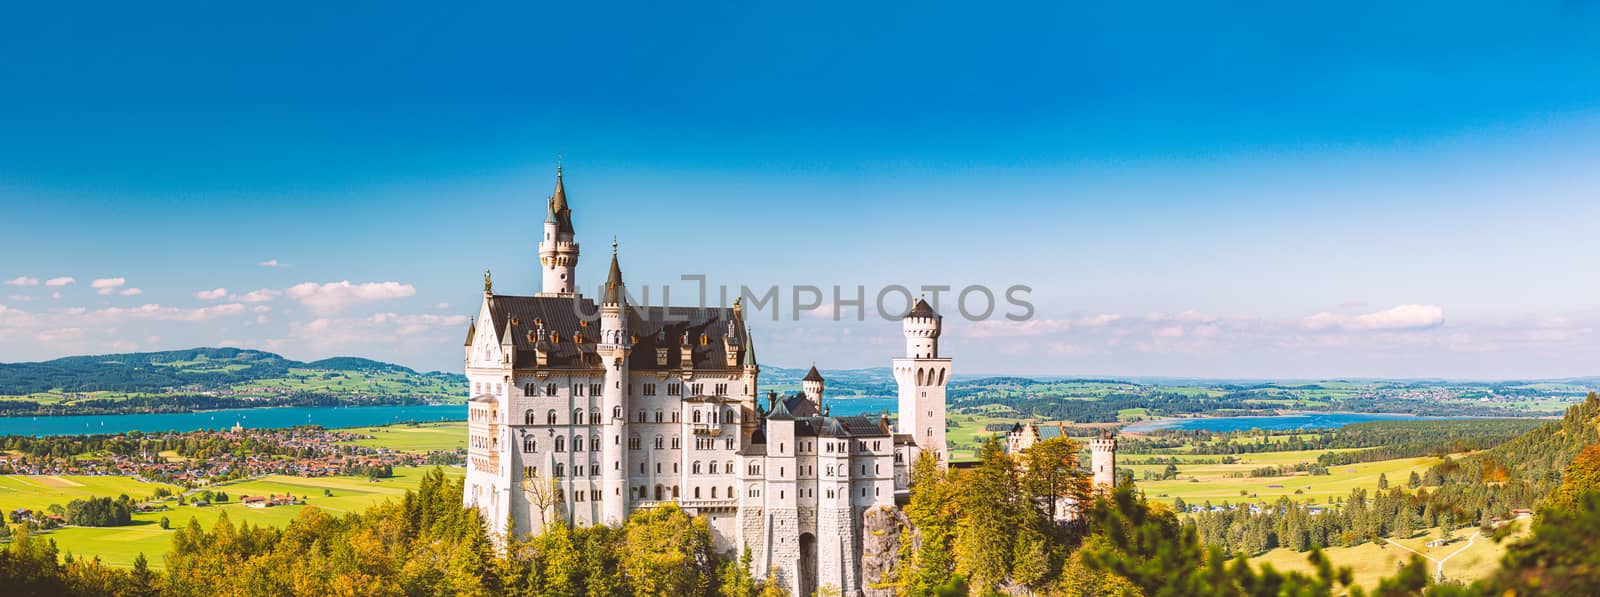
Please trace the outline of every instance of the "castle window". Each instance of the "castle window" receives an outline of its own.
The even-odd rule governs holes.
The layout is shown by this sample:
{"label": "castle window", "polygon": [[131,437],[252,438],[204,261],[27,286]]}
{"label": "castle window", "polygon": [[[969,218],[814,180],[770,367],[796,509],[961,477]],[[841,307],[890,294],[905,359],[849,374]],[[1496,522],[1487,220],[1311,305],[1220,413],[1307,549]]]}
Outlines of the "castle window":
{"label": "castle window", "polygon": [[555,409],[550,409],[547,413],[547,417],[546,417],[548,425],[555,425],[557,422],[557,417]]}
{"label": "castle window", "polygon": [[833,476],[835,471],[833,466],[828,466],[826,469],[826,475],[831,477],[832,476]]}
{"label": "castle window", "polygon": [[525,425],[532,425],[536,424],[536,420],[534,412],[531,408],[525,411]]}
{"label": "castle window", "polygon": [[646,413],[643,409],[637,412],[637,423],[646,423]]}
{"label": "castle window", "polygon": [[589,476],[598,476],[600,473],[600,469],[599,465],[590,465],[590,469]]}
{"label": "castle window", "polygon": [[524,396],[536,396],[536,384],[529,383],[524,386]]}
{"label": "castle window", "polygon": [[545,390],[545,396],[556,396],[557,392],[557,387],[555,383],[551,383],[546,385]]}
{"label": "castle window", "polygon": [[667,396],[681,396],[681,385],[673,383],[675,384],[667,384]]}
{"label": "castle window", "polygon": [[629,437],[629,450],[640,450],[640,438],[635,435]]}
{"label": "castle window", "polygon": [[711,499],[716,499],[718,496],[718,491],[716,487],[710,487],[710,495]]}
{"label": "castle window", "polygon": [[565,451],[565,436],[556,436],[555,441],[555,452],[560,453]]}
{"label": "castle window", "polygon": [[580,452],[584,451],[585,436],[579,435],[574,437],[573,442],[573,452]]}
{"label": "castle window", "polygon": [[719,468],[717,462],[714,461],[709,464],[709,472],[714,475],[718,474]]}
{"label": "castle window", "polygon": [[734,448],[734,441],[732,437],[725,438],[725,448],[731,450]]}
{"label": "castle window", "polygon": [[732,409],[724,409],[722,419],[722,423],[726,424],[730,424],[734,422],[734,413]]}
{"label": "castle window", "polygon": [[728,384],[724,383],[715,384],[715,395],[720,396],[726,396],[727,392]]}
{"label": "castle window", "polygon": [[536,438],[529,436],[524,439],[524,452],[531,453],[537,451],[536,442]]}
{"label": "castle window", "polygon": [[643,462],[639,462],[639,474],[643,475],[647,473],[647,465]]}
{"label": "castle window", "polygon": [[701,423],[701,413],[697,410],[693,411],[692,422],[695,423]]}
{"label": "castle window", "polygon": [[590,384],[590,395],[595,396],[599,396],[603,393],[603,389],[602,384],[594,383],[596,384]]}
{"label": "castle window", "polygon": [[680,438],[677,436],[673,436],[671,439],[671,449],[676,450],[680,449]]}
{"label": "castle window", "polygon": [[[556,463],[554,470],[554,477],[561,478],[565,476],[564,463]],[[559,446],[559,440],[558,443]]]}
{"label": "castle window", "polygon": [[694,497],[696,499],[700,499],[701,495],[701,492],[699,487],[695,487],[693,491]]}
{"label": "castle window", "polygon": [[663,422],[663,410],[657,409],[654,414],[654,422],[659,423]]}
{"label": "castle window", "polygon": [[701,464],[699,461],[695,461],[692,465],[691,469],[693,474],[697,474],[697,475],[701,473]]}
{"label": "castle window", "polygon": [[656,462],[654,467],[655,469],[655,473],[657,474],[661,474],[662,470],[662,466],[660,462]]}
{"label": "castle window", "polygon": [[583,397],[585,394],[585,386],[582,384],[574,384],[572,388],[573,396],[578,397]]}
{"label": "castle window", "polygon": [[690,391],[691,395],[703,395],[703,383],[696,383],[690,385]]}
{"label": "castle window", "polygon": [[643,392],[642,392],[644,396],[656,396],[656,385],[652,383],[647,383],[643,385]]}
{"label": "castle window", "polygon": [[[597,425],[601,423],[601,414],[598,410],[590,413],[590,424]],[[621,418],[621,407],[614,407],[613,418]]]}
{"label": "castle window", "polygon": [[679,411],[672,411],[670,417],[672,423],[679,423]]}
{"label": "castle window", "polygon": [[575,425],[583,423],[584,418],[583,409],[579,408],[574,410],[573,415],[572,421]]}
{"label": "castle window", "polygon": [[661,435],[657,435],[654,437],[654,441],[653,445],[655,449],[664,449],[664,437]]}

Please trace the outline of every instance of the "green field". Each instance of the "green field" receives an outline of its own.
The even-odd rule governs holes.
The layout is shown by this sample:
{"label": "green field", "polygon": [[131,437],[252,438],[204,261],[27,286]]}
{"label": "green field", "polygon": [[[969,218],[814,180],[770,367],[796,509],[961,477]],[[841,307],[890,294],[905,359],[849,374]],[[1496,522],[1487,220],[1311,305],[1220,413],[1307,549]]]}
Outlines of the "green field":
{"label": "green field", "polygon": [[341,429],[350,432],[373,436],[373,439],[352,441],[351,444],[373,447],[387,447],[395,450],[416,452],[447,451],[466,447],[467,433],[465,421],[450,422],[388,425],[384,426]]}
{"label": "green field", "polygon": [[[276,475],[256,480],[228,484],[215,487],[230,494],[230,503],[205,507],[169,505],[173,510],[163,512],[135,513],[132,526],[93,528],[76,527],[53,530],[45,535],[55,540],[62,551],[80,555],[95,555],[112,566],[131,567],[138,553],[144,553],[153,569],[163,567],[161,555],[166,552],[173,531],[160,529],[159,520],[166,516],[174,529],[187,524],[192,517],[208,528],[225,512],[234,523],[247,522],[253,525],[284,526],[306,508],[314,507],[335,513],[357,512],[384,500],[397,499],[408,490],[418,486],[427,467],[396,467],[395,477],[374,482],[355,477],[304,478]],[[102,484],[93,482],[120,480],[148,488],[141,495],[146,495],[156,486],[121,477],[60,477],[69,481],[82,482],[80,486],[59,489],[73,491],[81,498],[92,490],[96,496],[128,493],[115,483]],[[307,505],[266,508],[247,508],[238,503],[244,495],[285,494],[305,497]],[[14,476],[0,476],[0,486],[19,486],[31,480]],[[0,493],[0,500],[13,499],[18,503],[33,503],[33,496],[12,498],[10,493]],[[450,477],[464,476],[465,469],[447,468],[443,471]]]}
{"label": "green field", "polygon": [[22,508],[41,510],[52,504],[66,505],[73,500],[97,497],[116,497],[124,493],[137,500],[147,499],[160,487],[165,487],[175,493],[182,490],[177,487],[160,483],[146,482],[133,477],[111,476],[42,476],[0,475],[0,511],[9,512]]}
{"label": "green field", "polygon": [[[1153,500],[1168,502],[1179,497],[1192,504],[1199,504],[1208,500],[1216,504],[1226,501],[1272,501],[1282,496],[1323,503],[1334,497],[1347,497],[1352,489],[1362,487],[1376,491],[1380,474],[1386,476],[1391,485],[1403,485],[1413,471],[1421,474],[1440,459],[1428,457],[1400,459],[1329,467],[1329,474],[1314,476],[1303,474],[1274,477],[1229,477],[1230,474],[1246,475],[1250,470],[1267,466],[1292,465],[1301,462],[1315,462],[1317,456],[1330,450],[1294,451],[1238,455],[1240,464],[1178,464],[1178,478],[1173,480],[1142,481],[1144,471],[1160,473],[1166,465],[1133,465],[1125,467],[1134,471],[1136,486]],[[1222,456],[1196,456],[1192,459],[1220,459]],[[1151,457],[1140,455],[1140,459]]]}
{"label": "green field", "polygon": [[[1352,547],[1333,547],[1323,550],[1335,566],[1351,567],[1355,584],[1371,590],[1381,578],[1391,576],[1415,554],[1401,547],[1407,547],[1424,555],[1430,579],[1440,570],[1438,560],[1444,560],[1442,569],[1445,579],[1470,582],[1487,576],[1495,570],[1509,543],[1527,534],[1526,521],[1522,521],[1520,530],[1499,544],[1483,535],[1472,539],[1476,529],[1457,530],[1458,539],[1445,546],[1427,548],[1426,543],[1439,537],[1436,529],[1405,540],[1390,540],[1384,545],[1368,543]],[[1307,560],[1307,553],[1280,548],[1252,558],[1251,562],[1258,565],[1269,564],[1279,570],[1315,574],[1315,569]]]}

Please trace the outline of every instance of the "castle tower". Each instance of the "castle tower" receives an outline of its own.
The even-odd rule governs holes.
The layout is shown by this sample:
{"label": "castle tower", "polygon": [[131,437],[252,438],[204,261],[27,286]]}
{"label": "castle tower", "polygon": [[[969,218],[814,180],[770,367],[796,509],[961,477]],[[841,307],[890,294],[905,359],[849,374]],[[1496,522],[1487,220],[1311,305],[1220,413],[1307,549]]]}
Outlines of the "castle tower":
{"label": "castle tower", "polygon": [[822,399],[825,383],[823,378],[817,368],[813,365],[802,381],[802,391],[820,412],[822,407]]}
{"label": "castle tower", "polygon": [[603,483],[603,510],[601,518],[606,524],[619,525],[626,519],[631,496],[628,490],[626,476],[629,469],[621,439],[626,433],[627,412],[626,391],[628,384],[628,355],[631,349],[631,341],[627,328],[627,299],[613,241],[613,254],[602,301],[601,316],[601,338],[595,349],[604,367],[603,412],[605,419],[602,451],[605,465]]}
{"label": "castle tower", "polygon": [[1116,481],[1115,474],[1115,461],[1116,439],[1108,432],[1104,432],[1097,438],[1090,440],[1090,446],[1092,457],[1091,464],[1093,476],[1093,486],[1096,491],[1109,491],[1115,488]]}
{"label": "castle tower", "polygon": [[938,341],[942,328],[942,319],[925,300],[918,299],[903,320],[903,332],[906,338],[906,357],[893,360],[893,369],[899,390],[898,407],[898,432],[913,437],[920,455],[929,455],[942,462],[948,461],[949,456],[946,443],[946,387],[951,368],[951,359],[938,356]]}
{"label": "castle tower", "polygon": [[541,296],[571,295],[575,293],[575,272],[579,255],[579,245],[574,240],[574,230],[562,179],[561,167],[558,166],[556,188],[548,202],[547,217],[544,224],[544,233],[539,249],[542,278]]}

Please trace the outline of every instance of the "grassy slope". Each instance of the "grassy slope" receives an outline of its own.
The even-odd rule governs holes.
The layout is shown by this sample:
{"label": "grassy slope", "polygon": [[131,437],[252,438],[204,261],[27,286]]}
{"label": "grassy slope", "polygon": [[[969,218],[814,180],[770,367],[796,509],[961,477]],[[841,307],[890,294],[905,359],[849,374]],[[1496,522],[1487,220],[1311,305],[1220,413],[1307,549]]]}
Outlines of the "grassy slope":
{"label": "grassy slope", "polygon": [[[1316,457],[1328,450],[1297,451],[1239,455],[1241,464],[1179,465],[1179,479],[1164,481],[1142,481],[1144,470],[1160,474],[1165,465],[1138,465],[1126,467],[1134,471],[1137,487],[1152,499],[1170,502],[1173,497],[1182,497],[1187,503],[1200,504],[1207,500],[1219,505],[1223,501],[1238,502],[1243,499],[1272,501],[1283,495],[1300,500],[1313,499],[1324,504],[1332,497],[1347,497],[1353,488],[1364,487],[1371,491],[1377,490],[1379,474],[1385,474],[1392,485],[1403,485],[1412,471],[1422,474],[1439,459],[1429,457],[1400,459],[1333,467],[1326,476],[1299,475],[1282,477],[1229,478],[1228,473],[1246,473],[1255,468],[1315,461]],[[1248,499],[1240,495],[1241,489],[1256,497]],[[1219,459],[1220,456],[1197,457]]]}
{"label": "grassy slope", "polygon": [[156,483],[146,482],[130,477],[106,476],[38,476],[0,475],[0,511],[8,513],[19,508],[26,508],[40,510],[52,504],[58,504],[64,507],[74,499],[97,497],[116,497],[122,493],[136,499],[149,498],[158,487],[166,487],[175,492],[181,491],[178,487]]}
{"label": "grassy slope", "polygon": [[387,447],[395,450],[406,451],[425,452],[439,450],[450,450],[466,447],[467,434],[465,421],[455,422],[429,423],[414,425],[394,425],[346,429],[346,431],[375,436],[369,440],[357,440],[349,443],[362,446]]}
{"label": "grassy slope", "polygon": [[[1473,529],[1458,530],[1459,539],[1446,546],[1429,548],[1425,543],[1438,537],[1437,532],[1431,531],[1398,542],[1431,557],[1440,559],[1450,556],[1442,569],[1447,580],[1471,581],[1483,578],[1495,570],[1510,541],[1526,536],[1526,522],[1523,527],[1504,542],[1497,543],[1485,537],[1480,537],[1468,547],[1467,537],[1477,531]],[[1390,545],[1367,544],[1351,547],[1335,547],[1324,550],[1335,565],[1351,567],[1356,584],[1370,589],[1383,577],[1394,575],[1399,566],[1410,559],[1412,552]],[[1251,559],[1257,565],[1269,564],[1280,571],[1295,571],[1314,574],[1314,570],[1306,558],[1308,554],[1281,548]],[[1437,569],[1434,561],[1426,561],[1430,577]]]}
{"label": "grassy slope", "polygon": [[[158,524],[161,517],[168,517],[174,529],[187,524],[191,518],[210,528],[224,511],[235,524],[247,521],[253,525],[284,526],[305,508],[317,507],[336,514],[359,511],[384,500],[397,499],[407,490],[417,487],[426,468],[401,467],[395,470],[395,477],[374,483],[361,478],[347,477],[306,478],[278,476],[228,485],[220,488],[230,495],[230,503],[201,508],[190,505],[179,507],[174,505],[171,511],[134,514],[134,524],[120,527],[58,529],[47,534],[65,552],[97,556],[110,565],[129,567],[139,553],[144,553],[152,567],[160,568],[173,531],[163,531]],[[307,505],[256,509],[243,507],[238,501],[245,495],[268,495],[288,493],[306,497]],[[119,486],[97,482],[120,480],[138,484],[130,479],[119,477],[65,477],[70,480],[84,482],[83,488],[97,488],[121,494]],[[445,473],[452,476],[464,475],[464,468],[446,468]],[[0,476],[0,484],[16,481],[16,477]],[[332,496],[323,496],[323,489],[331,490]]]}

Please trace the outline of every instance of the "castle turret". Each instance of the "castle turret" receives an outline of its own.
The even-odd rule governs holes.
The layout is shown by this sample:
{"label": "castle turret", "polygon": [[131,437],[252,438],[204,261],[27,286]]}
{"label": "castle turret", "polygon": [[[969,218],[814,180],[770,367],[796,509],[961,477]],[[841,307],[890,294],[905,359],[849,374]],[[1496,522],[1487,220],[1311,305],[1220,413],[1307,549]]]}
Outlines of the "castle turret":
{"label": "castle turret", "polygon": [[814,364],[802,380],[802,391],[807,397],[816,407],[819,413],[822,407],[822,401],[825,384],[824,379]]}
{"label": "castle turret", "polygon": [[899,389],[898,412],[898,432],[912,437],[920,455],[930,455],[942,462],[948,461],[945,424],[946,404],[946,387],[951,369],[951,359],[938,357],[938,341],[942,328],[942,319],[925,300],[918,299],[902,321],[907,353],[905,357],[894,359],[893,370]]}
{"label": "castle turret", "polygon": [[574,230],[563,183],[561,167],[558,166],[556,188],[548,202],[547,217],[544,224],[544,234],[540,244],[540,260],[542,276],[541,295],[571,295],[575,293],[575,272],[579,255],[579,246],[574,240]]}
{"label": "castle turret", "polygon": [[596,349],[604,368],[603,411],[605,418],[602,450],[604,461],[604,494],[602,519],[606,524],[619,525],[626,519],[631,498],[626,477],[629,467],[621,439],[626,432],[628,406],[626,402],[626,389],[628,385],[628,355],[631,349],[630,338],[627,329],[627,299],[617,258],[615,241],[613,244],[613,254],[601,307],[601,337]]}
{"label": "castle turret", "polygon": [[1116,447],[1116,439],[1108,432],[1103,432],[1099,437],[1090,440],[1091,460],[1091,466],[1093,477],[1093,486],[1096,491],[1109,491],[1115,487],[1116,481],[1115,455]]}

